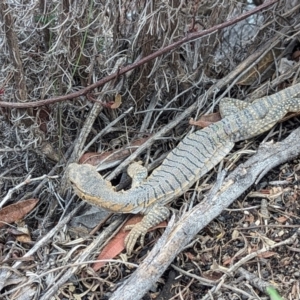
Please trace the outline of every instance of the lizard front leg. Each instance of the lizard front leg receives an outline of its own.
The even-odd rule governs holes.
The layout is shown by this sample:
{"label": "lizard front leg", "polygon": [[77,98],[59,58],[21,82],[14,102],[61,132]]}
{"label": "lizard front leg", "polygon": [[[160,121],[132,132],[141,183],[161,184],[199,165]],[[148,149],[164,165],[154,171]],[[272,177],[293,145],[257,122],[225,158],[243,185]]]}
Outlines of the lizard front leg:
{"label": "lizard front leg", "polygon": [[140,161],[138,162],[134,162],[129,165],[127,169],[127,173],[132,179],[131,189],[142,184],[146,179],[148,175],[148,173],[147,168],[141,165],[143,163]]}
{"label": "lizard front leg", "polygon": [[138,238],[140,237],[142,246],[144,243],[144,239],[145,235],[150,228],[154,226],[167,219],[170,213],[169,209],[167,207],[161,206],[155,206],[143,217],[142,221],[134,225],[129,225],[125,227],[125,230],[131,230],[125,239],[125,244],[127,252],[130,255]]}

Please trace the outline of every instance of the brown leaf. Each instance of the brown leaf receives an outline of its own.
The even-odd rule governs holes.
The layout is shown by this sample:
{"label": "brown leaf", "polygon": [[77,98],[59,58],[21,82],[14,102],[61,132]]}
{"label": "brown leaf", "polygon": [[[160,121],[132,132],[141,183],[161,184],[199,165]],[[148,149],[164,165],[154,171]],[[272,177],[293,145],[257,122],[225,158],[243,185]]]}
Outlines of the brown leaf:
{"label": "brown leaf", "polygon": [[[103,249],[97,258],[97,260],[103,260],[112,259],[119,254],[125,249],[125,245],[124,241],[126,237],[129,233],[131,231],[125,231],[125,227],[129,225],[134,225],[141,221],[143,217],[139,215],[136,215],[126,222],[121,228],[115,237],[112,238],[109,242]],[[97,271],[108,262],[104,261],[100,261],[96,263],[94,263],[92,267],[94,271]],[[167,224],[166,221],[159,223],[158,225],[151,228],[148,230],[150,231],[154,230],[158,228],[165,228]]]}
{"label": "brown leaf", "polygon": [[[109,242],[103,249],[97,258],[97,260],[101,260],[112,259],[123,251],[125,248],[124,240],[129,233],[129,231],[125,231],[125,226],[129,225],[133,225],[141,221],[142,220],[142,216],[137,215],[130,219],[124,224],[116,235],[116,236],[112,238]],[[97,271],[108,262],[104,261],[100,261],[96,263],[95,262],[93,266],[92,267],[94,271]]]}
{"label": "brown leaf", "polygon": [[248,195],[248,197],[254,198],[252,197],[266,198],[270,199],[272,198],[276,198],[280,196],[283,192],[283,189],[280,187],[273,187],[275,188],[267,189],[262,189],[258,191],[250,192]]}
{"label": "brown leaf", "polygon": [[30,243],[32,242],[30,232],[28,228],[24,226],[24,224],[21,225],[23,226],[18,226],[18,231],[21,233],[19,234],[18,234],[16,239],[18,239],[16,240],[22,243]]}
{"label": "brown leaf", "polygon": [[12,223],[20,220],[21,219],[29,212],[35,207],[39,200],[37,199],[28,199],[30,200],[26,200],[13,204],[9,205],[5,207],[0,210],[0,228],[6,225],[5,223]]}
{"label": "brown leaf", "polygon": [[259,258],[267,258],[271,257],[275,255],[277,255],[277,253],[275,252],[268,251],[264,252],[258,255]]}
{"label": "brown leaf", "polygon": [[120,107],[120,106],[122,103],[122,96],[120,94],[116,94],[115,98],[115,102],[110,106],[111,109],[115,109],[119,107]]}
{"label": "brown leaf", "polygon": [[270,68],[264,76],[265,77],[261,78],[261,74],[272,64],[274,63],[274,58],[280,54],[280,50],[273,49],[266,53],[266,54],[258,63],[258,64],[249,70],[241,79],[238,83],[240,85],[249,85],[253,84],[256,80],[264,81],[264,79],[271,77],[274,72],[274,68]]}
{"label": "brown leaf", "polygon": [[288,219],[288,218],[284,216],[280,216],[282,217],[275,218],[277,222],[281,223],[281,224],[285,223]]}
{"label": "brown leaf", "polygon": [[298,50],[296,50],[292,55],[292,59],[297,62],[299,62],[300,58],[300,51]]}
{"label": "brown leaf", "polygon": [[189,124],[194,126],[198,126],[202,128],[206,127],[221,120],[221,116],[219,112],[215,113],[212,113],[208,115],[205,115],[201,116],[199,120],[195,121],[192,118],[189,122]]}
{"label": "brown leaf", "polygon": [[30,235],[24,235],[26,234],[22,235],[21,235],[17,237],[17,241],[21,243],[31,244],[32,243],[32,239],[31,239]]}
{"label": "brown leaf", "polygon": [[222,277],[223,273],[222,272],[212,271],[211,270],[204,272],[202,275],[202,277],[207,279],[209,280],[216,281],[220,279]]}
{"label": "brown leaf", "polygon": [[49,132],[48,131],[47,128],[47,124],[48,124],[50,120],[50,116],[52,113],[49,109],[43,108],[34,108],[33,111],[33,113],[36,119],[37,124],[39,125],[39,129],[45,133]]}
{"label": "brown leaf", "polygon": [[255,219],[253,214],[249,213],[248,215],[245,215],[245,220],[244,218],[245,222],[249,222],[250,224],[254,223]]}
{"label": "brown leaf", "polygon": [[190,252],[186,252],[184,253],[189,260],[195,260],[196,259],[195,255],[194,255]]}
{"label": "brown leaf", "polygon": [[127,146],[124,147],[118,150],[103,152],[105,153],[88,152],[83,155],[82,156],[79,161],[80,164],[90,164],[96,166],[100,163],[111,163],[113,162],[122,160],[127,157],[137,149],[137,148],[148,140],[150,136],[148,137],[139,139],[131,143],[131,145]]}
{"label": "brown leaf", "polygon": [[228,258],[222,262],[223,266],[227,266],[233,263],[234,259],[235,258],[230,257]]}
{"label": "brown leaf", "polygon": [[280,123],[284,122],[292,118],[297,117],[300,115],[300,112],[291,112],[293,113],[289,113],[282,118],[279,122]]}

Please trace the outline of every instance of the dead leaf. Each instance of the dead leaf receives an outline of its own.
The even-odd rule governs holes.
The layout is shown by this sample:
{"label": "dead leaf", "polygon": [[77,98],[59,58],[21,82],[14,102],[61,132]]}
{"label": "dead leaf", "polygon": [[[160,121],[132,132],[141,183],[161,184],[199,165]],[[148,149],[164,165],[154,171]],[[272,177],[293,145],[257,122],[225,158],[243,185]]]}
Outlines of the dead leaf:
{"label": "dead leaf", "polygon": [[33,108],[33,113],[36,119],[36,121],[39,127],[39,129],[45,133],[47,133],[48,132],[47,125],[50,121],[50,115],[52,114],[50,110],[45,108],[40,108],[40,107],[38,108]]}
{"label": "dead leaf", "polygon": [[60,161],[59,160],[59,156],[57,152],[49,142],[43,142],[41,146],[41,152],[45,155],[50,159],[56,162]]}
{"label": "dead leaf", "polygon": [[260,254],[258,254],[258,257],[261,258],[266,258],[273,257],[273,256],[278,254],[275,252],[268,251],[264,252]]}
{"label": "dead leaf", "polygon": [[222,262],[223,264],[223,266],[227,266],[233,263],[233,262],[235,258],[230,257],[228,258]]}
{"label": "dead leaf", "polygon": [[37,199],[28,199],[30,200],[25,200],[20,202],[9,205],[5,207],[0,210],[0,228],[6,225],[5,223],[12,223],[20,220],[35,207],[39,200]]}
{"label": "dead leaf", "polygon": [[209,270],[209,271],[204,272],[202,275],[202,277],[212,281],[217,281],[221,278],[223,274],[222,272],[212,271]]}
{"label": "dead leaf", "polygon": [[[119,231],[116,236],[112,238],[109,242],[103,249],[97,258],[97,260],[103,260],[112,259],[119,254],[125,249],[125,245],[124,241],[126,237],[129,233],[131,231],[125,231],[125,227],[129,225],[134,225],[141,221],[143,217],[139,215],[136,215],[126,222]],[[92,267],[94,271],[97,271],[108,262],[104,261],[100,261],[96,263],[94,263]],[[165,228],[168,222],[164,221],[159,224],[158,225],[151,228],[148,230],[150,231],[154,230],[158,228]]]}
{"label": "dead leaf", "polygon": [[190,252],[186,252],[184,253],[186,257],[190,260],[195,260],[196,259],[195,255],[194,255]]}
{"label": "dead leaf", "polygon": [[249,213],[248,215],[245,215],[245,220],[243,221],[248,222],[251,224],[254,223],[255,218],[253,217],[255,216]]}
{"label": "dead leaf", "polygon": [[300,112],[292,112],[294,113],[289,113],[278,122],[281,123],[286,121],[292,118],[297,117],[300,115]]}
{"label": "dead leaf", "polygon": [[17,241],[21,242],[22,243],[32,243],[32,241],[29,229],[28,228],[24,223],[25,222],[19,222],[22,223],[18,225],[17,229],[19,233],[18,235],[17,233]]}
{"label": "dead leaf", "polygon": [[202,128],[206,127],[221,120],[221,116],[219,112],[215,113],[213,113],[206,115],[201,116],[199,120],[195,121],[192,119],[190,119],[189,124],[194,126],[198,126]]}
{"label": "dead leaf", "polygon": [[275,218],[277,222],[281,223],[281,224],[285,223],[288,219],[288,218],[284,216],[280,216],[282,217]]}
{"label": "dead leaf", "polygon": [[299,62],[300,58],[300,51],[298,50],[296,50],[292,55],[292,59],[297,62]]}
{"label": "dead leaf", "polygon": [[252,197],[264,198],[273,199],[278,197],[283,193],[283,189],[280,187],[273,187],[275,188],[267,189],[262,189],[258,191],[250,192],[248,195],[248,197],[254,198]]}
{"label": "dead leaf", "polygon": [[232,239],[236,239],[240,236],[240,232],[238,230],[234,229],[231,236]]}
{"label": "dead leaf", "polygon": [[124,159],[134,152],[137,148],[148,140],[150,136],[146,137],[148,138],[144,138],[138,139],[130,144],[129,146],[126,146],[118,150],[110,151],[102,153],[90,152],[88,152],[83,155],[82,156],[79,161],[80,164],[90,164],[94,166],[96,166],[101,163],[103,163],[110,164],[115,162],[118,163],[122,160]]}
{"label": "dead leaf", "polygon": [[[258,64],[249,70],[241,79],[238,83],[240,85],[251,85],[256,81],[264,81],[264,79],[271,77],[274,72],[274,68],[270,68],[269,71],[268,70],[266,74],[263,74],[266,69],[271,65],[274,64],[274,58],[280,54],[280,50],[276,49],[273,49],[266,53],[266,54],[258,63]],[[263,76],[265,77],[261,78],[261,74],[265,75]]]}
{"label": "dead leaf", "polygon": [[120,106],[122,103],[122,96],[120,94],[116,94],[115,98],[115,102],[110,106],[111,109],[115,109],[119,107],[120,107]]}

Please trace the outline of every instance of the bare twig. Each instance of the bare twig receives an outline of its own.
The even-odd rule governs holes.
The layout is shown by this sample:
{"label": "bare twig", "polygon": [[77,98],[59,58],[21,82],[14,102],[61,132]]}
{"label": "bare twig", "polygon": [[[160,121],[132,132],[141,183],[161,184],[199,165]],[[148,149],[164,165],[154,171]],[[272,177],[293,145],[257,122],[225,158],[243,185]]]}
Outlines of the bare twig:
{"label": "bare twig", "polygon": [[58,176],[52,176],[45,175],[35,178],[30,178],[30,176],[28,176],[25,180],[14,187],[8,191],[7,195],[6,195],[0,203],[0,208],[2,208],[9,199],[10,199],[14,192],[18,191],[22,186],[26,185],[35,181],[38,181],[46,179],[44,178],[53,179],[60,177]]}

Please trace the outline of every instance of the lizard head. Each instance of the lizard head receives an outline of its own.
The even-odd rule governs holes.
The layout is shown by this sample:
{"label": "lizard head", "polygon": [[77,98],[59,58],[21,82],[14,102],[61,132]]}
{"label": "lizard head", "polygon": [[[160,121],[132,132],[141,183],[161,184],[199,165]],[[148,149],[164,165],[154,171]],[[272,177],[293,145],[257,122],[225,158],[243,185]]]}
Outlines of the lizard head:
{"label": "lizard head", "polygon": [[66,173],[70,184],[73,188],[74,192],[81,198],[89,203],[113,212],[124,213],[129,213],[135,211],[141,212],[141,209],[136,207],[135,204],[131,202],[131,197],[127,197],[124,193],[120,192],[115,192],[113,187],[110,182],[104,180],[102,176],[99,174],[94,166],[87,164],[83,164],[71,163],[67,168]]}
{"label": "lizard head", "polygon": [[102,176],[97,172],[96,167],[88,164],[83,164],[71,163],[67,168],[67,177],[75,193],[81,198],[87,200],[91,202],[94,197],[98,197],[98,191],[109,188],[112,191],[112,186],[108,181],[104,180]]}

